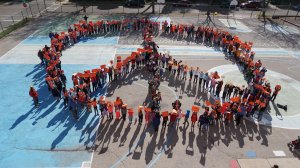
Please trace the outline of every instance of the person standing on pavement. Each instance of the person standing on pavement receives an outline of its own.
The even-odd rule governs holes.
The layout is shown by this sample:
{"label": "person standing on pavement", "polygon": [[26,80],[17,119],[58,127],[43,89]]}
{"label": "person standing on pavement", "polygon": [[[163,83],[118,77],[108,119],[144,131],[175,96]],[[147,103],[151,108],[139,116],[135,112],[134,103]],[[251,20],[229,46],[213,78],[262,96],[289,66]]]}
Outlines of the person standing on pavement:
{"label": "person standing on pavement", "polygon": [[201,86],[204,74],[202,70],[199,74],[199,88],[201,88]]}
{"label": "person standing on pavement", "polygon": [[195,71],[194,69],[193,75],[194,73],[194,81],[192,82],[197,83],[198,82],[199,72],[199,67],[197,67]]}
{"label": "person standing on pavement", "polygon": [[94,110],[95,115],[99,115],[98,107],[97,106],[97,101],[95,97],[92,102],[92,103]]}
{"label": "person standing on pavement", "polygon": [[190,67],[189,76],[190,77],[189,79],[191,82],[193,75],[193,70],[194,72],[193,67]]}
{"label": "person standing on pavement", "polygon": [[33,99],[35,107],[38,107],[39,106],[38,101],[38,92],[35,90],[33,86],[31,86],[29,92],[29,94]]}
{"label": "person standing on pavement", "polygon": [[64,104],[64,108],[67,108],[69,100],[69,92],[65,89],[67,88],[63,87],[63,98]]}
{"label": "person standing on pavement", "polygon": [[70,99],[70,104],[69,109],[74,119],[78,121],[78,116],[77,109],[78,111],[77,99],[78,98],[74,97]]}
{"label": "person standing on pavement", "polygon": [[271,100],[274,102],[277,96],[277,95],[281,89],[281,85],[277,85],[276,84],[275,89],[273,92],[272,97],[271,95]]}
{"label": "person standing on pavement", "polygon": [[127,120],[126,119],[127,107],[127,105],[125,104],[123,104],[121,108],[121,112],[123,121]]}
{"label": "person standing on pavement", "polygon": [[39,64],[44,65],[44,58],[42,50],[39,50],[37,56],[38,54],[39,59],[40,57],[41,63]]}
{"label": "person standing on pavement", "polygon": [[152,123],[154,128],[154,130],[157,134],[159,128],[160,122],[160,116],[159,112],[156,112],[155,116]]}
{"label": "person standing on pavement", "polygon": [[223,85],[223,80],[221,80],[217,82],[216,93],[215,95],[219,98],[220,97],[220,93]]}

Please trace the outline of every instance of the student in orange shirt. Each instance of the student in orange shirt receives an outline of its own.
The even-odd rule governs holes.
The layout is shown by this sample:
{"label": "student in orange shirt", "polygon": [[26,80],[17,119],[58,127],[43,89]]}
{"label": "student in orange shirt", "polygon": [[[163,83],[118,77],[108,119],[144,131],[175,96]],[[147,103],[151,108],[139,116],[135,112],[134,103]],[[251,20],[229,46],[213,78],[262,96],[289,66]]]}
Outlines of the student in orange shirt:
{"label": "student in orange shirt", "polygon": [[31,86],[29,92],[29,94],[33,99],[35,106],[36,107],[40,106],[38,104],[38,92],[33,88],[35,87]]}
{"label": "student in orange shirt", "polygon": [[198,119],[197,114],[196,112],[193,112],[191,117],[192,125],[191,127],[194,128],[195,123],[197,120]]}

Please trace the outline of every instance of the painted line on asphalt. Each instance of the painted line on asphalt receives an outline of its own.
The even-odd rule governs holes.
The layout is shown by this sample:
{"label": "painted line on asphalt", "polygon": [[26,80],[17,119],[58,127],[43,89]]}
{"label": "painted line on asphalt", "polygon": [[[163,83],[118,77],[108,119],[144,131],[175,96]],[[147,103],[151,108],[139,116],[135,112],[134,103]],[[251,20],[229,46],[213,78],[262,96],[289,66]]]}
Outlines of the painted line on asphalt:
{"label": "painted line on asphalt", "polygon": [[158,154],[154,160],[147,165],[147,168],[151,168],[160,158],[163,153],[163,151],[167,151],[164,149],[168,147],[166,146],[169,145],[172,139],[172,135],[173,136],[175,131],[175,127],[174,127],[169,134],[169,136],[167,136],[167,140],[166,141],[163,145],[161,151],[160,149],[160,153]]}
{"label": "painted line on asphalt", "polygon": [[[146,138],[148,130],[151,128],[149,127],[148,127],[143,135],[141,135],[140,139],[133,145],[129,151],[123,154],[121,158],[120,158],[111,166],[109,167],[114,168],[119,165],[122,161],[126,159],[126,156],[127,158],[129,154],[131,154],[133,149],[134,149]],[[148,88],[148,87],[142,84],[136,82],[132,82],[135,84],[143,87]]]}
{"label": "painted line on asphalt", "polygon": [[22,44],[22,42],[26,40],[27,39],[28,39],[38,32],[38,30],[37,30],[31,34],[23,40],[18,43],[18,44],[11,49],[1,56],[0,57],[0,61],[1,59],[1,58],[5,57],[7,55],[12,51],[16,49],[18,46]]}
{"label": "painted line on asphalt", "polygon": [[135,84],[143,87],[148,88],[148,87],[142,84],[136,82],[132,82]]}
{"label": "painted line on asphalt", "polygon": [[[288,129],[300,129],[299,124],[297,124],[300,120],[300,113],[290,116],[284,116],[284,120],[280,120],[280,122],[276,117],[276,116],[271,115],[272,117],[272,121],[270,121],[266,119],[263,117],[261,121],[258,122],[257,120],[250,118],[245,117],[245,119],[246,119],[260,125],[266,125],[279,128]],[[271,71],[268,71],[268,75],[269,75],[276,78],[276,77],[280,77],[282,79],[286,81],[289,81],[289,84],[295,89],[300,92],[300,82],[286,75],[273,71],[269,70]],[[221,75],[234,71],[238,71],[238,67],[230,64],[226,65],[223,65],[215,67],[207,71],[210,72],[218,71],[220,75]]]}
{"label": "painted line on asphalt", "polygon": [[231,168],[239,168],[237,160],[231,160],[230,165]]}
{"label": "painted line on asphalt", "polygon": [[249,150],[251,151],[246,151],[246,154],[245,155],[249,158],[256,158],[257,156],[256,152],[254,151],[253,151]]}
{"label": "painted line on asphalt", "polygon": [[[99,127],[101,122],[102,117],[102,115],[100,119],[99,117],[99,122],[96,128],[97,128],[96,131],[96,137],[94,141],[93,145],[93,147],[98,137],[98,135],[97,135]],[[106,97],[107,93],[108,86],[109,80],[107,77],[106,82],[104,86],[105,90],[104,93],[104,97]],[[90,162],[90,168],[92,165],[94,156],[95,150],[94,148],[93,150]],[[113,60],[116,54],[117,49],[115,48],[114,54],[112,55],[110,59]],[[119,41],[119,35],[117,38],[117,45]],[[108,62],[106,65],[107,65],[110,63]]]}
{"label": "painted line on asphalt", "polygon": [[166,87],[168,89],[173,93],[175,98],[176,98],[177,101],[178,97],[175,91],[168,86],[164,85],[160,85]]}
{"label": "painted line on asphalt", "polygon": [[[136,148],[137,144],[138,146],[140,142],[144,139],[145,139],[146,135],[147,132],[150,127],[148,127],[148,128],[145,132],[145,136],[144,136],[141,138],[139,140],[131,149],[128,153],[124,154],[121,158],[116,161],[118,162],[114,162],[116,163],[110,167],[113,168],[115,167],[123,161],[127,156],[128,155],[133,152],[131,150],[135,148]],[[160,153],[157,156],[147,167],[150,167],[154,165],[152,164],[154,164],[159,160],[162,153],[163,148],[162,148]],[[166,87],[173,92],[175,98],[178,99],[178,98],[174,90],[169,87],[165,85],[160,85]],[[143,87],[148,88],[148,87],[142,84],[135,82],[133,82],[133,83]],[[163,146],[165,147],[165,146],[170,143],[169,142],[171,138],[167,138],[167,140]],[[173,129],[172,131],[169,136],[169,137],[173,136],[173,131],[174,133]],[[141,81],[148,82],[145,80],[139,80]]]}
{"label": "painted line on asphalt", "polygon": [[285,157],[286,155],[284,151],[273,151],[273,154],[277,157]]}

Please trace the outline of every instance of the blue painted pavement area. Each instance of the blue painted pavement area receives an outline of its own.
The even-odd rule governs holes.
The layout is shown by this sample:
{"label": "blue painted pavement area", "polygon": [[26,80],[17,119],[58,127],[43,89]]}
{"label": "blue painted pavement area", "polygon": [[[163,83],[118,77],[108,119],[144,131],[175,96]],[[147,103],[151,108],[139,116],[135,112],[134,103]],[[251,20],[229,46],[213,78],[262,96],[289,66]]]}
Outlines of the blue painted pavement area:
{"label": "blue painted pavement area", "polygon": [[[118,37],[96,37],[92,38],[88,38],[82,39],[75,45],[96,45],[94,44],[101,45],[113,45],[118,43]],[[39,45],[41,44],[50,45],[50,40],[48,36],[31,36],[23,40],[21,44],[24,45]]]}
{"label": "blue painted pavement area", "polygon": [[246,151],[246,156],[249,158],[256,158],[257,156],[255,151]]}
{"label": "blue painted pavement area", "polygon": [[[64,109],[62,101],[58,102],[52,98],[51,94],[48,90],[44,81],[45,75],[45,70],[38,65],[26,64],[0,64],[0,72],[2,76],[0,80],[1,93],[0,110],[0,115],[1,119],[0,126],[0,167],[7,168],[14,167],[80,167],[82,161],[89,161],[92,154],[86,151],[86,147],[90,147],[94,141],[96,128],[98,123],[98,117],[83,111],[80,115],[80,118],[78,122],[75,121],[68,110]],[[70,81],[71,74],[100,66],[98,65],[61,65],[69,81]],[[32,101],[28,94],[29,85],[33,85],[38,91],[40,99],[40,107],[35,109]],[[68,82],[68,88],[71,87],[72,82]],[[104,92],[99,90],[98,95]]]}

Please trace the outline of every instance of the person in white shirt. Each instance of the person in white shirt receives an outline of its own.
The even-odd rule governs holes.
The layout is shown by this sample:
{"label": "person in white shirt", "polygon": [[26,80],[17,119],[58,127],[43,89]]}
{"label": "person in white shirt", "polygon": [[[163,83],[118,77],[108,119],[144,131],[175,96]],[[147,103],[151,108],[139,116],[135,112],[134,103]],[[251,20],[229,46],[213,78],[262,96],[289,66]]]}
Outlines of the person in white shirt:
{"label": "person in white shirt", "polygon": [[209,82],[209,78],[208,73],[205,73],[203,76],[203,90],[208,87]]}
{"label": "person in white shirt", "polygon": [[199,74],[199,87],[201,87],[202,82],[204,74],[202,70]]}
{"label": "person in white shirt", "polygon": [[194,83],[197,83],[198,81],[199,71],[199,67],[197,67],[195,71],[194,69],[193,75],[194,73]]}

